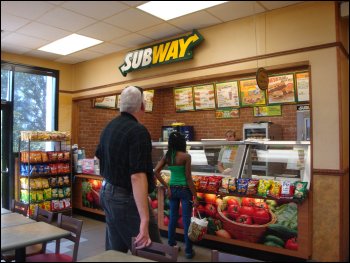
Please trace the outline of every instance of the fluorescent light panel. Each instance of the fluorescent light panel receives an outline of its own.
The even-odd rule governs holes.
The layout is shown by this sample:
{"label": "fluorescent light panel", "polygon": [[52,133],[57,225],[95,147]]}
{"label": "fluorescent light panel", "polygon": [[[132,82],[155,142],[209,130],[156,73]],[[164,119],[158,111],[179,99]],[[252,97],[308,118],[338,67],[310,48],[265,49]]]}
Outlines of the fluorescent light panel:
{"label": "fluorescent light panel", "polygon": [[175,18],[207,8],[221,4],[228,1],[150,1],[146,3],[137,7],[139,9],[151,14],[164,20],[169,20]]}
{"label": "fluorescent light panel", "polygon": [[76,34],[73,34],[68,36],[61,39],[55,41],[49,44],[38,49],[39,50],[52,53],[63,55],[67,55],[78,51],[101,43],[104,41],[102,41],[88,37]]}

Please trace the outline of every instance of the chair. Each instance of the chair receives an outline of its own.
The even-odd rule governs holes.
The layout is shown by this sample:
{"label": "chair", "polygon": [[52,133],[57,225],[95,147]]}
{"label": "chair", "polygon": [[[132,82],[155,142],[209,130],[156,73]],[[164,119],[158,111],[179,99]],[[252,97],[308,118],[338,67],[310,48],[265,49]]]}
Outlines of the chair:
{"label": "chair", "polygon": [[217,250],[211,250],[211,262],[258,262],[259,260],[243,257],[236,255],[220,252]]}
{"label": "chair", "polygon": [[[45,223],[51,224],[53,220],[53,212],[48,211],[36,206],[35,209],[33,219],[37,221],[37,222],[42,221],[47,222]],[[26,247],[26,256],[31,256],[36,254],[45,253],[46,249],[46,241],[45,243],[37,244]],[[14,260],[15,258],[15,252],[16,251],[12,250],[10,251],[2,252],[1,257],[5,262],[10,262]]]}
{"label": "chair", "polygon": [[177,261],[178,253],[178,247],[176,246],[172,246],[155,242],[152,242],[151,245],[146,248],[142,249],[136,249],[135,242],[135,237],[132,237],[132,247],[131,251],[132,255],[133,255],[145,258],[152,260],[163,262],[175,262]]}
{"label": "chair", "polygon": [[29,207],[29,204],[27,204],[17,201],[13,199],[12,198],[11,206],[10,210],[13,212],[15,212],[21,214],[25,216],[27,216]]}
{"label": "chair", "polygon": [[68,239],[74,243],[73,254],[72,256],[65,254],[60,254],[60,239],[56,240],[56,244],[55,253],[43,253],[31,256],[26,257],[26,262],[76,262],[77,258],[80,239],[82,229],[83,221],[78,219],[63,215],[59,212],[58,217],[57,226],[63,229],[71,232],[71,235],[64,238]]}

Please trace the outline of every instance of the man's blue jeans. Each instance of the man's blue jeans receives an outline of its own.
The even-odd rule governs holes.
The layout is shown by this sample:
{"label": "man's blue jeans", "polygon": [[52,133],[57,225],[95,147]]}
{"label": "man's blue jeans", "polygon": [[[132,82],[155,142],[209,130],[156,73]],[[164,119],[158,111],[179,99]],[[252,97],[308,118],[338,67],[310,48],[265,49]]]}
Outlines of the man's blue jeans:
{"label": "man's blue jeans", "polygon": [[185,249],[185,253],[190,254],[192,253],[192,243],[188,236],[188,231],[190,223],[192,210],[192,193],[188,187],[182,187],[170,186],[171,193],[170,202],[170,219],[168,229],[168,244],[172,246],[176,245],[175,235],[176,231],[176,227],[179,216],[179,206],[181,200],[182,208],[182,217],[184,228],[184,238],[186,247]]}
{"label": "man's blue jeans", "polygon": [[[100,203],[105,213],[106,225],[106,250],[115,250],[123,252],[131,251],[131,238],[138,235],[140,228],[140,218],[136,204],[132,193],[127,193],[127,191],[121,187],[115,186],[104,181],[103,185],[100,192]],[[158,224],[151,208],[149,206],[149,213],[150,217],[149,226],[149,234],[152,241],[162,243],[159,232]]]}

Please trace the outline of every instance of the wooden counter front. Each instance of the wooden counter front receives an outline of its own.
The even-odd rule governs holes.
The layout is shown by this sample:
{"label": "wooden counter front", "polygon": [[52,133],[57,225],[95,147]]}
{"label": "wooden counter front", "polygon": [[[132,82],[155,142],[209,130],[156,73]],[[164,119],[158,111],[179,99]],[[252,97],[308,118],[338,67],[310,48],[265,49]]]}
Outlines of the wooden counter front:
{"label": "wooden counter front", "polygon": [[103,181],[103,177],[99,175],[78,174],[77,174],[75,177],[73,185],[73,207],[74,209],[78,209],[92,213],[98,214],[101,215],[105,215],[103,210],[94,208],[90,208],[83,205],[82,190],[82,180],[85,179],[90,179]]}

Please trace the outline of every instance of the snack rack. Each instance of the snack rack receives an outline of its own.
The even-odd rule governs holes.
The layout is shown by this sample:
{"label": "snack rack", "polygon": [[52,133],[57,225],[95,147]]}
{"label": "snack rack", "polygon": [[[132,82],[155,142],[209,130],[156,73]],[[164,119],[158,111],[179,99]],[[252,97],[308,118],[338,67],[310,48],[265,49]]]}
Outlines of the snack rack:
{"label": "snack rack", "polygon": [[17,185],[18,191],[17,196],[20,201],[29,204],[29,217],[33,214],[36,205],[44,209],[54,212],[59,212],[71,215],[72,211],[71,199],[72,195],[72,166],[71,137],[69,132],[47,131],[22,131],[19,140],[18,180]]}

